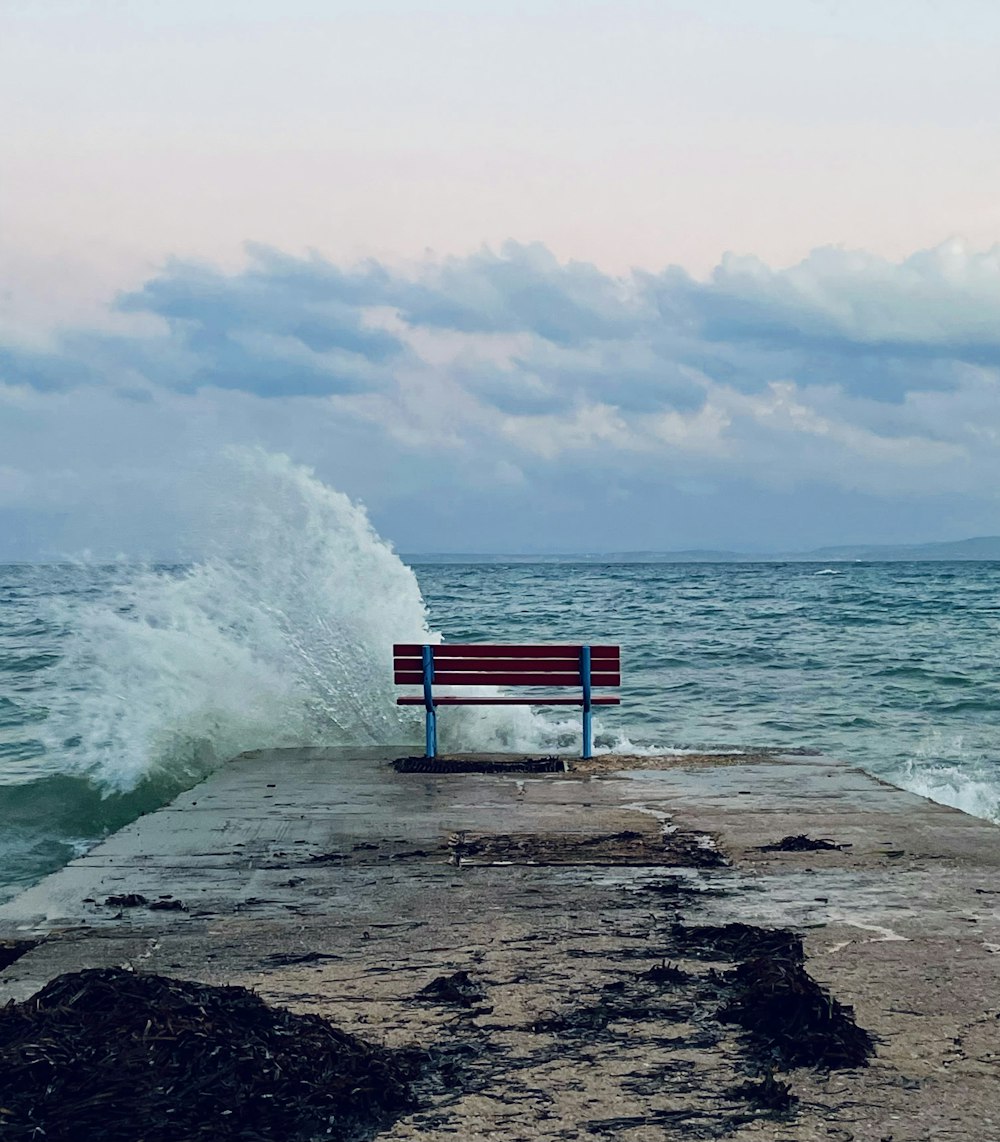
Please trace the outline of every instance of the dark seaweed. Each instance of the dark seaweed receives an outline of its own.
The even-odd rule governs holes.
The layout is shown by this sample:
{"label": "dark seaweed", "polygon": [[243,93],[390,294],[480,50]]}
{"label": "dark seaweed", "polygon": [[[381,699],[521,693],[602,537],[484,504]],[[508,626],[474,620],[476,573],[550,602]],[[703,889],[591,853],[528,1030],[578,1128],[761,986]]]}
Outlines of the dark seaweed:
{"label": "dark seaweed", "polygon": [[469,1008],[481,1003],[486,997],[486,992],[482,985],[471,978],[467,972],[461,970],[447,976],[439,976],[419,991],[418,995],[422,998],[436,1002],[451,1004]]}
{"label": "dark seaweed", "polygon": [[[535,1021],[530,1029],[537,1033],[551,1033],[571,1038],[580,1037],[591,1039],[596,1033],[606,1031],[610,1023],[644,1022],[648,1021],[674,1023],[686,1021],[693,1013],[690,1005],[665,1005],[644,995],[613,994],[606,991],[605,996],[595,1003],[581,1005]],[[620,1036],[612,1033],[611,1037],[627,1037],[628,1033],[623,1031]]]}
{"label": "dark seaweed", "polygon": [[778,955],[759,957],[740,964],[728,977],[732,997],[715,1015],[720,1021],[738,1024],[748,1032],[756,1054],[782,1070],[805,1066],[823,1068],[848,1068],[866,1066],[876,1047],[872,1035],[855,1022],[852,1009],[836,1000],[806,972],[799,957]]}
{"label": "dark seaweed", "polygon": [[749,1080],[729,1088],[725,1093],[730,1099],[746,1101],[755,1108],[772,1112],[776,1115],[789,1115],[800,1100],[791,1091],[789,1084],[775,1079],[773,1073],[768,1070],[760,1080]]}
{"label": "dark seaweed", "polygon": [[539,865],[593,864],[630,866],[671,865],[675,866],[713,868],[726,865],[725,859],[717,849],[706,843],[706,834],[677,832],[669,834],[624,830],[619,832],[597,835],[471,834],[466,831],[457,832],[449,841],[449,851],[453,863],[528,863]]}
{"label": "dark seaweed", "polygon": [[658,984],[668,984],[675,985],[689,982],[692,977],[689,973],[664,960],[661,963],[640,974],[638,978],[642,980]]}
{"label": "dark seaweed", "polygon": [[4,969],[38,946],[39,940],[20,940],[16,939],[0,941],[0,970]]}
{"label": "dark seaweed", "polygon": [[315,951],[304,951],[306,952],[273,953],[266,955],[261,962],[270,967],[292,966],[327,961],[338,961],[344,959],[340,955]]}
{"label": "dark seaweed", "polygon": [[849,846],[834,843],[821,839],[814,839],[803,834],[786,836],[779,841],[774,843],[758,846],[757,851],[766,852],[772,851],[777,852],[840,851]]}
{"label": "dark seaweed", "polygon": [[775,956],[801,963],[805,959],[801,938],[789,929],[767,929],[735,922],[721,926],[692,926],[676,924],[671,931],[671,938],[679,948],[683,949],[683,956],[692,958],[738,961],[765,956]]}
{"label": "dark seaweed", "polygon": [[0,1009],[0,1101],[4,1142],[43,1138],[50,1142],[214,1142],[218,1140],[305,1142],[320,1133],[348,1141],[368,1138],[414,1104],[410,1085],[420,1068],[417,1055],[370,1046],[315,1015],[299,1015],[269,1005],[241,987],[221,987],[116,969],[93,969],[59,976],[29,1000]]}
{"label": "dark seaweed", "polygon": [[429,758],[421,756],[409,756],[393,760],[392,766],[397,773],[480,773],[485,774],[566,772],[566,759],[554,756],[538,758],[516,758],[508,760],[465,758]]}

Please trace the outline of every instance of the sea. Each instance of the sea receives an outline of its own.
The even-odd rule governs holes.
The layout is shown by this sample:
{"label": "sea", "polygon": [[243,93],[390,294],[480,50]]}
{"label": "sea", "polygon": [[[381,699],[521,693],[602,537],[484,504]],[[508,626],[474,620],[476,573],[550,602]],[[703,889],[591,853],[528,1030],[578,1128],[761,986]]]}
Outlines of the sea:
{"label": "sea", "polygon": [[[55,563],[0,566],[0,900],[6,899],[247,749],[297,744],[420,747],[422,711],[396,707],[390,660],[393,641],[608,642],[622,645],[622,705],[595,713],[596,749],[636,753],[809,748],[850,762],[895,784],[1000,823],[1000,563],[693,563],[577,561],[408,564],[373,530],[363,509],[283,457],[249,456],[226,510],[228,541],[207,555],[169,562],[67,558]],[[579,749],[579,714],[566,708],[488,707],[445,708],[438,719],[442,750],[505,750],[570,754]]]}

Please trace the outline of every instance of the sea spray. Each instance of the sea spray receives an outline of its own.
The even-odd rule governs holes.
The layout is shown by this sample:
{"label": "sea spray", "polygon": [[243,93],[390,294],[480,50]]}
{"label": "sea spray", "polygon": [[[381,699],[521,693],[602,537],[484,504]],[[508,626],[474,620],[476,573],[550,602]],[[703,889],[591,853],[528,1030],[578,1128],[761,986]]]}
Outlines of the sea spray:
{"label": "sea spray", "polygon": [[916,741],[912,756],[901,760],[885,774],[894,784],[941,804],[949,805],[973,816],[984,818],[1000,824],[1000,777],[998,773],[996,752],[968,743],[964,733],[947,734],[935,729],[925,733]]}
{"label": "sea spray", "polygon": [[[190,566],[137,569],[122,565],[114,589],[95,599],[63,606],[63,619],[70,632],[52,680],[63,699],[43,731],[49,753],[63,752],[66,771],[86,776],[107,791],[124,792],[156,778],[186,784],[242,750],[306,744],[414,746],[420,739],[420,712],[396,707],[391,665],[392,642],[436,642],[415,575],[374,531],[363,509],[287,458],[254,449],[232,449],[207,475],[202,471],[204,515],[195,525],[211,532],[212,554]],[[561,736],[558,725],[524,708],[473,708],[451,711],[441,726],[443,749],[536,749],[556,747]]]}

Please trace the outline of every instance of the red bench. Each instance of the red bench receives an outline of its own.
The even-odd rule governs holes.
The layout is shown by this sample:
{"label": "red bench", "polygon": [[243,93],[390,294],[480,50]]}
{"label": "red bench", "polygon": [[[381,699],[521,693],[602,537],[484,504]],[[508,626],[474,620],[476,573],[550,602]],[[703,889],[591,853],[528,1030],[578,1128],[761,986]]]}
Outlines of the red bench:
{"label": "red bench", "polygon": [[[436,707],[446,705],[571,705],[583,708],[583,758],[592,756],[592,706],[621,704],[618,697],[592,695],[592,687],[620,687],[620,647],[614,646],[564,645],[394,644],[394,683],[422,687],[422,695],[398,697],[397,705],[423,705],[426,711],[426,757],[436,756]],[[433,687],[479,686],[580,687],[580,697],[547,696],[476,696],[438,695]]]}

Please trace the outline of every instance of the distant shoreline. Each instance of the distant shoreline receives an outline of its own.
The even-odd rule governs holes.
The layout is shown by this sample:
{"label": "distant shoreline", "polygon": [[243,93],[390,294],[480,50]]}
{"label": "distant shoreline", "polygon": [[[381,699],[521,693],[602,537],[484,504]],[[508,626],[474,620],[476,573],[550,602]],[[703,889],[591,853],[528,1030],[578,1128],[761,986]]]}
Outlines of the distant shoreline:
{"label": "distant shoreline", "polygon": [[[712,549],[642,550],[595,552],[458,552],[452,551],[396,552],[406,564],[706,564],[839,564],[955,562],[1000,562],[1000,536],[985,536],[961,540],[899,545],[857,545],[829,546],[796,552],[750,552]],[[183,566],[200,561],[198,555],[184,554],[109,558],[94,556],[81,565],[110,566],[132,563],[150,565]],[[0,566],[71,566],[78,562],[70,558],[0,559]]]}
{"label": "distant shoreline", "polygon": [[905,545],[827,547],[800,552],[758,553],[708,550],[540,553],[407,552],[401,552],[399,557],[409,564],[518,564],[541,563],[564,564],[767,564],[783,563],[826,564],[955,562],[1000,562],[1000,535],[951,542]]}

